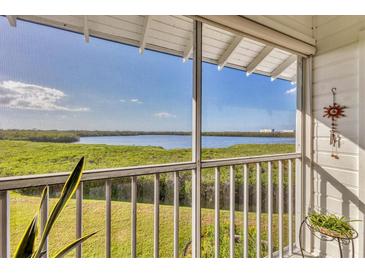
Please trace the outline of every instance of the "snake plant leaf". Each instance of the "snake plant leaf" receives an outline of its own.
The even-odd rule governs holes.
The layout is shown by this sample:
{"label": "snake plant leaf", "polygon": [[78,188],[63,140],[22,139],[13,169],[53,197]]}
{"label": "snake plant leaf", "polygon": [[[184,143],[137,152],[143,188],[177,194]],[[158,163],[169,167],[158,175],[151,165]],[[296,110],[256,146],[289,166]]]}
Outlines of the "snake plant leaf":
{"label": "snake plant leaf", "polygon": [[[38,216],[42,216],[41,213],[42,208],[47,199],[48,199],[49,195],[48,196],[49,191],[49,187],[47,186],[45,187],[44,188],[42,192],[40,206],[39,204]],[[47,252],[47,250],[44,250],[44,247],[40,255],[40,257],[44,257],[44,256]],[[41,232],[43,235],[43,232],[41,228]],[[37,219],[39,219],[43,218],[41,217],[39,218]],[[48,216],[45,217],[48,218]]]}
{"label": "snake plant leaf", "polygon": [[76,240],[67,246],[65,247],[57,253],[54,257],[55,258],[60,258],[64,257],[64,256],[75,248],[79,246],[80,244],[88,239],[97,233],[97,231],[90,234]]}
{"label": "snake plant leaf", "polygon": [[39,208],[39,212],[41,211],[42,207],[45,202],[47,197],[48,197],[48,193],[49,189],[47,185],[43,190],[42,192],[40,205]]}
{"label": "snake plant leaf", "polygon": [[76,191],[80,183],[81,178],[84,165],[84,157],[82,157],[68,178],[62,190],[60,197],[55,206],[51,212],[49,217],[47,221],[42,235],[40,241],[39,245],[32,257],[39,258],[40,256],[48,235],[60,214]]}
{"label": "snake plant leaf", "polygon": [[14,257],[17,258],[27,258],[31,257],[33,253],[35,240],[37,233],[37,223],[38,215],[35,215],[34,217],[28,226],[15,252]]}
{"label": "snake plant leaf", "polygon": [[42,192],[41,198],[41,202],[39,208],[38,214],[34,216],[33,220],[31,222],[28,226],[16,250],[14,257],[17,258],[27,258],[32,256],[34,248],[35,239],[37,234],[38,216],[43,205],[46,199],[45,199],[48,193],[48,187],[45,187]]}

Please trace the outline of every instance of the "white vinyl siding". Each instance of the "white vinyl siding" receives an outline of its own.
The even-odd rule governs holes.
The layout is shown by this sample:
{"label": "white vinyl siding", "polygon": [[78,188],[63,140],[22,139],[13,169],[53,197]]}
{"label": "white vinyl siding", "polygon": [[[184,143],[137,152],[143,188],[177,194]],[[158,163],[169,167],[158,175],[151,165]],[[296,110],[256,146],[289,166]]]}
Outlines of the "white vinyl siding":
{"label": "white vinyl siding", "polygon": [[[365,92],[359,89],[359,60],[358,39],[360,27],[365,26],[365,16],[314,16],[314,37],[317,41],[317,53],[314,58],[313,69],[313,116],[314,120],[313,153],[313,205],[315,209],[321,209],[356,220],[361,218],[359,207],[359,194],[365,183],[359,180],[359,124],[360,120],[359,113],[359,108],[362,103],[358,100],[360,92]],[[331,156],[331,146],[329,142],[330,119],[323,117],[323,107],[332,104],[331,88],[337,88],[336,102],[347,107],[345,111],[346,117],[338,119],[338,130],[341,135],[341,146],[338,151],[339,157],[338,161]],[[314,248],[317,252],[321,251],[322,255],[338,257],[338,247],[336,243],[322,244],[315,238]],[[356,256],[363,256],[361,245],[357,239],[355,243]],[[359,222],[353,225],[361,232],[363,224]],[[351,255],[351,251],[345,247],[345,256]],[[363,239],[361,233],[359,238]]]}

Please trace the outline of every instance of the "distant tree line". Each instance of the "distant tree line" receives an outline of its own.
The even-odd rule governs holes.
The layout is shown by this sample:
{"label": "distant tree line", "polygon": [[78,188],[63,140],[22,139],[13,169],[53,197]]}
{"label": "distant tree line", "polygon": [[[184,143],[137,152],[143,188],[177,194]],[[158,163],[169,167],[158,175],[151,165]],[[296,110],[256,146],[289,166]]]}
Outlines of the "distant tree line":
{"label": "distant tree line", "polygon": [[48,131],[40,130],[0,130],[0,140],[20,140],[24,141],[43,142],[69,143],[75,142],[79,141],[79,136],[74,132],[69,131],[47,130]]}
{"label": "distant tree line", "polygon": [[[35,129],[31,130],[26,130],[12,129],[4,130],[0,129],[0,140],[20,140],[38,142],[50,142],[67,143],[78,142],[81,137],[111,136],[125,136],[148,135],[191,135],[191,132],[187,131],[110,131],[88,130],[39,130]],[[294,137],[296,132],[268,132],[234,131],[230,131],[214,132],[210,131],[201,133],[204,136],[215,136],[248,137]]]}

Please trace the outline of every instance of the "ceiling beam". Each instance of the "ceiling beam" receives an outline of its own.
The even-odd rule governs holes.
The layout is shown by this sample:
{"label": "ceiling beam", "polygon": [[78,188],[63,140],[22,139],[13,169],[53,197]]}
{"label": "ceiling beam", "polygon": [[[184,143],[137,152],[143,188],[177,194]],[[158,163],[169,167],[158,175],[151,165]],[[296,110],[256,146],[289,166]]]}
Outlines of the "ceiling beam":
{"label": "ceiling beam", "polygon": [[90,37],[89,32],[88,21],[88,17],[86,16],[84,16],[84,39],[86,43],[89,43]]}
{"label": "ceiling beam", "polygon": [[218,62],[218,70],[222,70],[228,61],[231,56],[237,48],[243,39],[243,37],[241,36],[236,36],[233,40],[229,46],[219,59]]}
{"label": "ceiling beam", "polygon": [[206,15],[202,16],[193,16],[196,18],[204,22],[208,22],[214,26],[225,26],[226,29],[231,29],[237,31],[237,33],[244,33],[246,37],[256,40],[265,44],[268,42],[284,50],[288,50],[302,54],[306,56],[309,55],[314,55],[316,52],[316,48],[315,43],[311,44],[292,37],[285,34],[277,30],[274,30],[274,26],[268,25],[266,26],[244,17],[245,16],[229,15],[211,15],[207,16]]}
{"label": "ceiling beam", "polygon": [[10,25],[10,26],[15,27],[16,27],[16,16],[12,15],[7,15],[6,17]]}
{"label": "ceiling beam", "polygon": [[249,75],[253,73],[264,59],[271,53],[274,48],[271,46],[265,46],[260,52],[251,62],[247,67],[246,70],[246,74]]}
{"label": "ceiling beam", "polygon": [[185,48],[183,54],[183,62],[185,63],[191,56],[193,52],[193,38],[191,37],[188,42],[188,43]]}
{"label": "ceiling beam", "polygon": [[139,52],[141,54],[143,54],[146,44],[148,33],[148,31],[150,27],[152,19],[152,16],[145,16],[144,24],[143,28],[142,35],[140,43]]}
{"label": "ceiling beam", "polygon": [[274,69],[271,74],[271,78],[272,82],[274,80],[291,65],[297,60],[297,56],[296,55],[292,55],[289,57],[275,69]]}

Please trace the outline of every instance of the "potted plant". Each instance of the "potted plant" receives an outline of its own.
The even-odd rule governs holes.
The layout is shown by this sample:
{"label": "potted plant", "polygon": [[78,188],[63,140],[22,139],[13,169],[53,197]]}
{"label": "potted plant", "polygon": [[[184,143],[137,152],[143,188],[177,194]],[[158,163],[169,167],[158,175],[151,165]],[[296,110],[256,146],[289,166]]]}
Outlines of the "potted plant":
{"label": "potted plant", "polygon": [[308,223],[313,230],[321,233],[327,236],[334,238],[347,239],[351,239],[358,235],[354,228],[349,224],[355,220],[346,220],[344,216],[339,217],[333,214],[327,214],[316,212],[314,211],[308,215]]}
{"label": "potted plant", "polygon": [[[38,217],[40,213],[40,209],[47,196],[48,189],[46,186],[42,193],[40,205],[39,209],[28,226],[20,242],[19,243],[14,255],[15,258],[40,258],[44,256],[45,250],[44,251],[46,240],[57,219],[71,198],[74,194],[80,183],[81,178],[84,165],[84,157],[82,157],[68,178],[64,185],[59,199],[50,214],[46,222],[42,235],[40,235],[40,240],[38,245],[35,249],[35,242],[38,231]],[[55,258],[59,258],[64,256],[96,233],[94,232],[76,240],[63,248],[56,253]]]}

